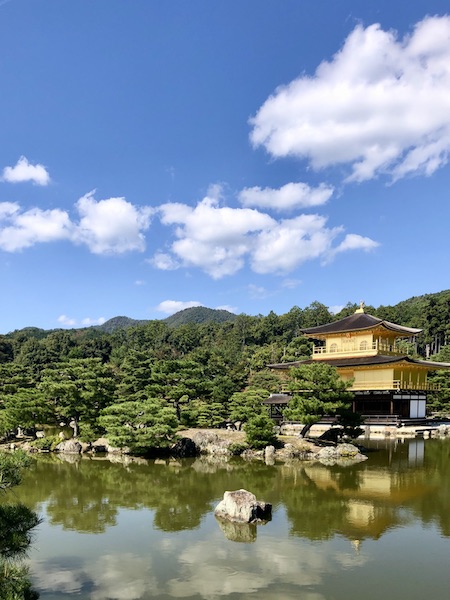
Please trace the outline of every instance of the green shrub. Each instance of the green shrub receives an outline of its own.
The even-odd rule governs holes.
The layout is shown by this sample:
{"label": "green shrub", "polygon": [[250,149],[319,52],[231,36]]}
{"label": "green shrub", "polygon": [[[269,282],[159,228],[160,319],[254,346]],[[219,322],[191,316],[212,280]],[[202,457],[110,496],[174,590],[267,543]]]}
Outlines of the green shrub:
{"label": "green shrub", "polygon": [[232,455],[234,456],[238,456],[242,454],[243,452],[249,448],[248,444],[244,442],[234,442],[229,446],[229,450]]}
{"label": "green shrub", "polygon": [[250,447],[257,449],[261,449],[269,445],[275,445],[277,442],[276,436],[274,430],[274,423],[267,414],[260,414],[249,419],[245,426],[245,430],[247,437],[247,441]]}
{"label": "green shrub", "polygon": [[30,445],[40,451],[53,451],[58,444],[62,441],[58,436],[44,436],[46,437],[39,438],[33,441]]}

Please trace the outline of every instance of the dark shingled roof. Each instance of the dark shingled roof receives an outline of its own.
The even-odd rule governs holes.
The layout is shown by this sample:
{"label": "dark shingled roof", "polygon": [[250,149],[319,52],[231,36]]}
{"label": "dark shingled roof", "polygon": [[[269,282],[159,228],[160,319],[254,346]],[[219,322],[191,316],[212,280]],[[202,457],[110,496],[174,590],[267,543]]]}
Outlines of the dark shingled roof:
{"label": "dark shingled roof", "polygon": [[321,336],[327,334],[358,331],[381,326],[387,329],[407,336],[411,336],[420,333],[423,329],[404,327],[362,312],[356,312],[356,313],[332,323],[320,326],[300,330],[306,335],[312,337],[316,334]]}
{"label": "dark shingled roof", "polygon": [[278,394],[270,394],[269,398],[263,401],[264,404],[281,404],[288,403],[291,398],[291,396],[287,394],[280,393]]}
{"label": "dark shingled roof", "polygon": [[404,362],[433,369],[450,368],[450,363],[437,362],[415,359],[405,355],[396,356],[376,355],[372,356],[349,358],[317,359],[315,360],[311,359],[287,363],[269,364],[267,368],[277,369],[281,370],[306,364],[319,363],[325,363],[339,368],[390,364]]}

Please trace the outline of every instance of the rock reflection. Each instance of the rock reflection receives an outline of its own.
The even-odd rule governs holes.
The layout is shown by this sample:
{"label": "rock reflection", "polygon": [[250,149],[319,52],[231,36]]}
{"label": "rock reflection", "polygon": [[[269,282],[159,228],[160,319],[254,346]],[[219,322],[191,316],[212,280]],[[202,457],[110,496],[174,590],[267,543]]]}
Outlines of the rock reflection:
{"label": "rock reflection", "polygon": [[216,519],[221,530],[227,539],[235,542],[252,543],[256,541],[257,535],[257,526],[253,523],[239,523],[216,518]]}

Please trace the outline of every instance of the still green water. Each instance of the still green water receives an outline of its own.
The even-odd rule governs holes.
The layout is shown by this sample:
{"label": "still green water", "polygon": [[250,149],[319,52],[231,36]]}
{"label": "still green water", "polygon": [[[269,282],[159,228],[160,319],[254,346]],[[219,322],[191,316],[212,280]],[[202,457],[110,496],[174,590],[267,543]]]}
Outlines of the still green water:
{"label": "still green water", "polygon": [[[299,462],[269,466],[235,459],[217,464],[206,458],[181,461],[153,461],[125,464],[97,458],[68,459],[49,455],[38,458],[15,495],[43,517],[29,554],[31,579],[42,600],[79,599],[83,600],[192,599],[253,599],[348,600],[364,596],[364,600],[399,599],[447,598],[450,581],[450,440],[414,440],[407,442],[380,442],[372,446],[368,461],[352,467],[329,467],[316,463]],[[212,513],[225,490],[244,488],[273,505],[273,521],[261,526],[221,527]]]}

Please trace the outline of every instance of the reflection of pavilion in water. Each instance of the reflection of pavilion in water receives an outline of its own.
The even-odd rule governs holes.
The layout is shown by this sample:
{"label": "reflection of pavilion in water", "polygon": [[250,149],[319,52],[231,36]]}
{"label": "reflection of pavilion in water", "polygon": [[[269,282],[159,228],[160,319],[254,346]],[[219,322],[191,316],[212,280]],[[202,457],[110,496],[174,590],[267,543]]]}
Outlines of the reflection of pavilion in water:
{"label": "reflection of pavilion in water", "polygon": [[390,465],[396,464],[400,468],[392,470],[388,467],[372,467],[366,463],[358,470],[350,485],[346,485],[347,481],[345,468],[338,471],[316,464],[304,467],[305,476],[320,490],[333,493],[337,497],[346,500],[347,506],[345,517],[336,531],[353,541],[352,545],[359,551],[361,541],[368,538],[378,539],[388,530],[405,523],[409,518],[403,509],[413,502],[430,494],[435,490],[435,486],[429,482],[425,471],[416,470],[424,463],[424,440],[410,440],[402,449],[394,448],[394,444],[398,445],[397,440],[392,446],[396,451],[392,452]]}

